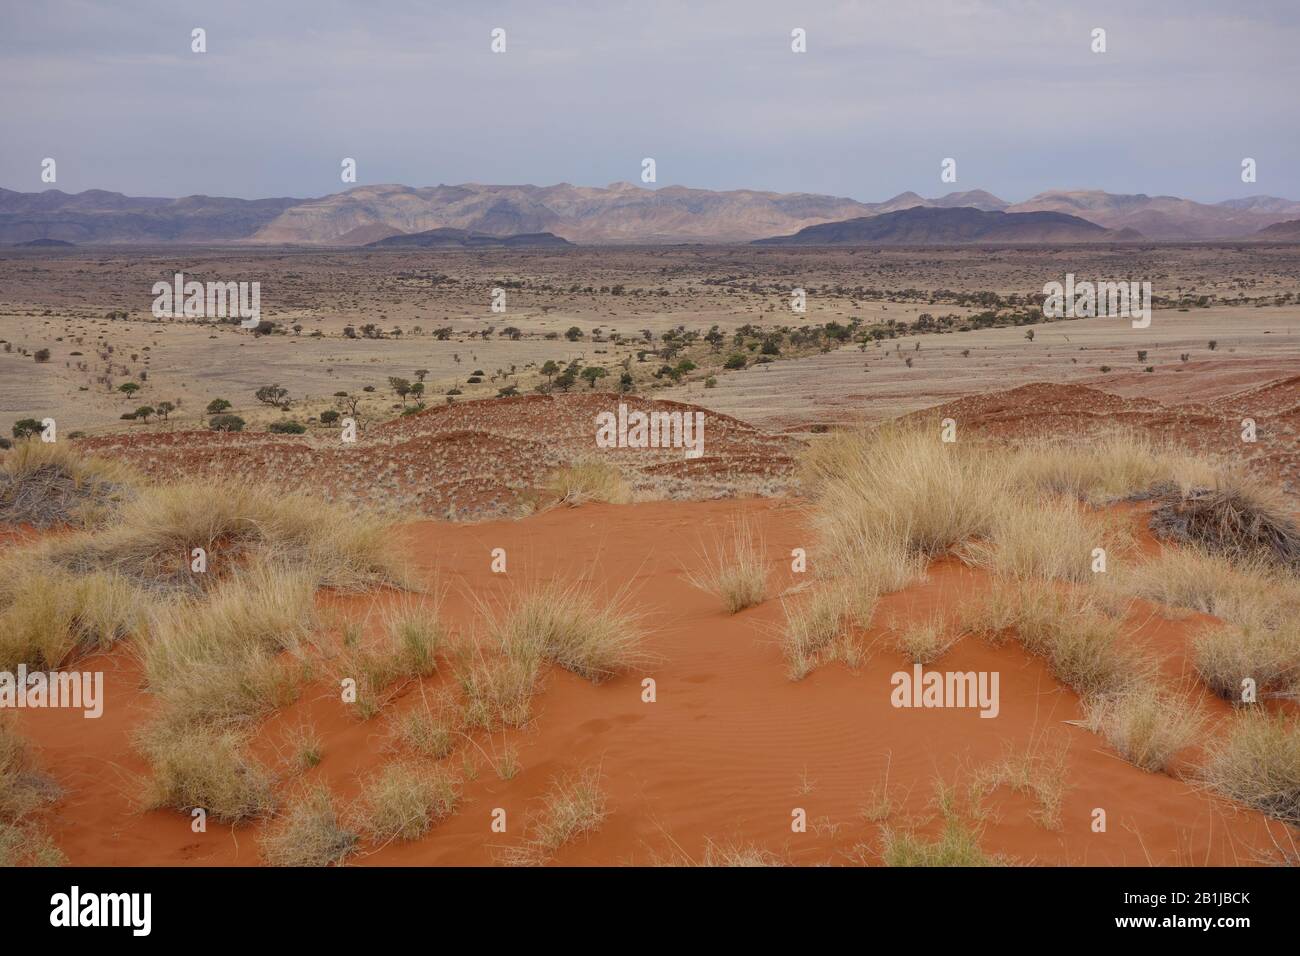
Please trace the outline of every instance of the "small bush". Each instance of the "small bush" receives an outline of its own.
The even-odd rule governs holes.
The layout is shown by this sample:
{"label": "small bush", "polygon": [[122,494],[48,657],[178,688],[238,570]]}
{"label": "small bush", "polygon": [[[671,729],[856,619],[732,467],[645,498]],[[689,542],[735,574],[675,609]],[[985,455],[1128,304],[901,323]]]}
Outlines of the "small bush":
{"label": "small bush", "polygon": [[245,422],[241,417],[231,414],[219,414],[211,417],[208,424],[209,429],[213,431],[238,432],[242,431],[245,426]]}

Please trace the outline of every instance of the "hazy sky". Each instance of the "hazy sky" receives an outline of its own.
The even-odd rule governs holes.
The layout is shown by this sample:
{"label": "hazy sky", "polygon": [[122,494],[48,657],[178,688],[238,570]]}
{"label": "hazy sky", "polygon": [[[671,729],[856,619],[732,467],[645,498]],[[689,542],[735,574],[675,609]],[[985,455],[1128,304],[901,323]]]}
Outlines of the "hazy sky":
{"label": "hazy sky", "polygon": [[[340,191],[340,159],[356,158],[359,183],[531,183],[639,181],[641,158],[656,158],[659,184],[820,192],[873,201],[910,189],[926,195],[983,187],[1014,201],[1053,186],[1182,195],[1208,202],[1260,193],[1300,199],[1300,6],[1295,0],[1058,2],[888,0],[884,2],[450,0],[446,2],[187,0],[0,0],[0,187],[38,192],[42,158],[56,158],[59,189],[103,188],[138,195],[314,196]],[[207,29],[207,53],[189,52],[193,27]],[[1242,157],[1258,161],[1258,182],[1240,182]],[[940,183],[940,162],[957,159],[957,184]],[[1106,29],[1107,53],[1090,52],[1092,28]],[[794,27],[806,29],[808,53],[790,52]],[[492,54],[490,32],[504,27],[508,51]]]}

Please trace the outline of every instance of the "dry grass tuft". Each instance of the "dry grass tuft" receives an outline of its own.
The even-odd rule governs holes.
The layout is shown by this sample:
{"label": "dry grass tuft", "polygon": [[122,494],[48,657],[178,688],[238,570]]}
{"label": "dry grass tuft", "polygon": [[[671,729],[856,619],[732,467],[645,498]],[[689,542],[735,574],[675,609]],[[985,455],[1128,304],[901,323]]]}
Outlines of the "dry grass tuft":
{"label": "dry grass tuft", "polygon": [[608,601],[600,601],[588,590],[576,585],[567,586],[551,583],[523,593],[505,610],[485,608],[490,632],[509,660],[523,663],[549,661],[596,683],[646,659],[639,649],[643,636],[638,616],[627,608],[626,596],[621,594]]}
{"label": "dry grass tuft", "polygon": [[619,504],[629,503],[632,499],[631,489],[621,472],[613,463],[595,458],[587,458],[556,470],[546,478],[542,488],[550,504],[577,506],[592,502]]}
{"label": "dry grass tuft", "polygon": [[[1271,627],[1253,624],[1204,628],[1193,640],[1193,662],[1198,675],[1214,693],[1233,704],[1254,703],[1266,695],[1292,694],[1300,678],[1300,620]],[[1246,690],[1249,681],[1254,691],[1254,701],[1247,698]]]}
{"label": "dry grass tuft", "polygon": [[1212,744],[1203,779],[1213,789],[1232,799],[1291,825],[1300,825],[1300,727],[1295,719],[1252,710],[1241,713],[1234,718],[1225,738]]}
{"label": "dry grass tuft", "polygon": [[141,749],[151,763],[153,774],[145,796],[145,804],[151,808],[168,807],[183,811],[201,807],[214,819],[222,822],[239,823],[268,814],[274,807],[272,775],[248,754],[248,738],[244,732],[200,726],[177,727],[155,725],[144,732],[140,741]]}
{"label": "dry grass tuft", "polygon": [[83,456],[65,442],[44,443],[35,437],[19,442],[0,459],[0,524],[29,525],[39,528],[67,525],[86,527],[103,520],[133,495],[137,477],[121,463]]}
{"label": "dry grass tuft", "polygon": [[448,697],[440,697],[432,707],[424,700],[421,705],[393,718],[390,724],[392,739],[396,746],[427,758],[441,759],[447,756],[454,750],[460,730],[457,712]]}
{"label": "dry grass tuft", "polygon": [[1080,442],[1046,440],[1025,444],[1006,454],[1005,459],[1015,484],[1052,495],[1061,495],[1096,504],[1149,495],[1158,489],[1173,487],[1186,488],[1209,481],[1216,471],[1213,464],[1166,445],[1155,442],[1145,435],[1130,430],[1118,430]]}
{"label": "dry grass tuft", "polygon": [[1063,498],[1054,498],[1043,502],[1008,499],[1000,504],[986,536],[961,544],[959,554],[966,563],[984,568],[1000,576],[1025,579],[1036,578],[1082,583],[1092,579],[1092,552],[1096,547],[1111,546],[1110,535],[1104,521],[1090,514],[1076,502]]}
{"label": "dry grass tuft", "polygon": [[939,659],[959,641],[960,633],[954,633],[940,617],[933,616],[927,620],[900,624],[896,622],[892,626],[894,645],[914,663],[929,664]]}
{"label": "dry grass tuft", "polygon": [[835,652],[837,642],[848,637],[847,631],[853,620],[852,599],[857,601],[859,611],[862,607],[861,596],[854,599],[843,587],[832,585],[817,589],[807,596],[781,598],[781,603],[785,618],[785,626],[781,636],[782,649],[788,665],[788,675],[793,680],[800,680]]}
{"label": "dry grass tuft", "polygon": [[989,533],[997,504],[1004,496],[1007,481],[1001,472],[988,466],[986,454],[973,445],[941,443],[937,427],[933,431],[888,424],[873,431],[837,432],[831,445],[822,444],[805,465],[806,486],[814,493],[817,505],[813,523],[829,553],[850,564],[857,545],[864,541],[886,541],[909,554],[929,558],[948,552],[962,542]]}
{"label": "dry grass tuft", "polygon": [[981,768],[974,773],[970,786],[970,798],[976,806],[999,787],[1004,786],[1018,793],[1027,794],[1035,800],[1037,807],[1032,816],[1047,830],[1059,830],[1062,825],[1062,808],[1064,799],[1067,759],[1066,748],[1063,743],[1058,746],[1032,746],[1023,752],[1010,752],[997,763]]}
{"label": "dry grass tuft", "polygon": [[535,658],[516,658],[487,656],[476,648],[461,654],[457,662],[455,675],[463,696],[461,721],[466,728],[493,730],[502,727],[521,727],[532,717],[532,700],[539,678],[539,661]]}
{"label": "dry grass tuft", "polygon": [[353,679],[356,683],[356,713],[362,719],[370,719],[382,710],[397,694],[407,681],[427,676],[435,672],[437,665],[437,655],[445,643],[446,635],[435,607],[408,604],[385,614],[383,636],[378,646],[363,646],[357,642],[345,647],[336,665],[339,679]]}
{"label": "dry grass tuft", "polygon": [[1177,753],[1195,741],[1205,722],[1190,693],[1175,695],[1150,686],[1134,687],[1120,697],[1096,699],[1088,707],[1088,726],[1093,732],[1100,733],[1119,754],[1135,766],[1150,772],[1161,772],[1166,770]]}
{"label": "dry grass tuft", "polygon": [[25,865],[40,866],[60,866],[66,863],[65,857],[33,818],[36,813],[58,798],[59,790],[54,781],[41,772],[26,740],[18,734],[14,721],[6,714],[0,717],[0,867]]}
{"label": "dry grass tuft", "polygon": [[[145,489],[119,512],[112,527],[97,533],[80,534],[51,543],[45,551],[50,561],[76,574],[111,569],[142,587],[165,592],[198,593],[215,587],[228,576],[264,564],[293,568],[319,586],[354,592],[378,586],[404,586],[409,583],[405,570],[393,557],[389,523],[300,495],[285,495],[270,489],[245,484],[220,486],[179,484]],[[207,552],[207,572],[191,571],[191,554],[197,547]]]}
{"label": "dry grass tuft", "polygon": [[688,579],[695,588],[720,596],[728,613],[732,614],[761,603],[765,599],[767,572],[763,558],[763,544],[748,521],[742,520],[731,524],[728,537],[712,552],[705,550],[701,557],[702,570],[688,574]]}
{"label": "dry grass tuft", "polygon": [[186,601],[157,608],[146,640],[135,646],[144,666],[148,687],[161,703],[161,719],[170,724],[207,723],[228,724],[250,720],[293,700],[296,675],[277,658],[281,651],[299,652],[315,623],[314,593],[310,580],[293,572],[262,567],[224,583],[205,603]]}
{"label": "dry grass tuft", "polygon": [[37,669],[56,669],[94,651],[107,649],[120,640],[141,632],[149,602],[121,576],[101,571],[78,577],[50,565],[34,553],[26,550],[8,555],[0,563],[0,669],[12,671],[20,662]]}
{"label": "dry grass tuft", "polygon": [[600,786],[599,771],[594,768],[556,778],[542,800],[542,807],[534,820],[524,843],[507,849],[503,854],[503,861],[508,865],[542,865],[565,844],[584,834],[597,830],[607,815],[606,797]]}
{"label": "dry grass tuft", "polygon": [[984,621],[971,614],[967,619],[977,634],[992,635],[996,642],[1014,632],[1026,650],[1046,660],[1055,677],[1086,698],[1121,695],[1134,686],[1150,680],[1154,664],[1135,647],[1121,617],[1113,615],[1094,596],[1036,581],[997,582],[994,587],[1002,591],[986,607]]}
{"label": "dry grass tuft", "polygon": [[51,779],[41,773],[27,741],[19,735],[14,720],[5,715],[0,721],[0,822],[16,823],[57,798],[58,789]]}
{"label": "dry grass tuft", "polygon": [[371,841],[384,843],[394,840],[414,840],[424,835],[437,822],[449,816],[454,812],[460,797],[457,782],[451,774],[440,768],[427,768],[411,762],[389,764],[365,783],[359,828]]}
{"label": "dry grass tuft", "polygon": [[1233,560],[1194,548],[1167,548],[1162,555],[1114,579],[1113,588],[1173,607],[1191,609],[1222,618],[1228,626],[1206,628],[1193,640],[1193,661],[1199,675],[1216,694],[1233,703],[1242,703],[1243,681],[1250,677],[1259,693],[1290,693],[1300,673],[1300,583],[1259,558]]}
{"label": "dry grass tuft", "polygon": [[304,789],[293,801],[286,812],[262,836],[261,847],[264,860],[271,866],[325,866],[340,863],[355,850],[359,836],[343,824],[329,791],[325,786],[315,785]]}
{"label": "dry grass tuft", "polygon": [[301,774],[320,764],[324,754],[324,743],[313,724],[301,723],[289,729],[285,735],[285,743],[289,752],[287,763],[290,770],[295,773]]}
{"label": "dry grass tuft", "polygon": [[883,828],[881,836],[881,853],[884,865],[891,867],[984,867],[1001,865],[1000,861],[987,855],[979,846],[977,830],[959,819],[951,818],[945,820],[943,829],[938,839],[930,842],[914,831],[890,827]]}
{"label": "dry grass tuft", "polygon": [[710,839],[706,843],[700,866],[714,868],[780,867],[786,865],[780,858],[752,843],[748,844],[737,843],[719,844]]}
{"label": "dry grass tuft", "polygon": [[1220,476],[1211,487],[1165,497],[1151,517],[1151,528],[1158,537],[1194,545],[1235,562],[1264,561],[1300,574],[1300,528],[1291,516],[1286,500],[1278,493],[1240,476]]}

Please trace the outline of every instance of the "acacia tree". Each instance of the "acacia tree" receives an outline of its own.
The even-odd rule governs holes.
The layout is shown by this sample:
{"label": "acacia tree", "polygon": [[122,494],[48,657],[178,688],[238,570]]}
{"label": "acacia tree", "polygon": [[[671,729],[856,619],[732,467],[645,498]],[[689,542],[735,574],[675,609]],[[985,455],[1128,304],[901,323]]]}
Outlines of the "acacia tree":
{"label": "acacia tree", "polygon": [[289,408],[291,403],[288,394],[288,390],[276,384],[259,387],[255,393],[255,397],[258,401],[276,408],[285,409]]}
{"label": "acacia tree", "polygon": [[402,400],[403,405],[405,406],[407,397],[412,391],[412,385],[408,379],[397,377],[388,377],[388,383],[390,387]]}

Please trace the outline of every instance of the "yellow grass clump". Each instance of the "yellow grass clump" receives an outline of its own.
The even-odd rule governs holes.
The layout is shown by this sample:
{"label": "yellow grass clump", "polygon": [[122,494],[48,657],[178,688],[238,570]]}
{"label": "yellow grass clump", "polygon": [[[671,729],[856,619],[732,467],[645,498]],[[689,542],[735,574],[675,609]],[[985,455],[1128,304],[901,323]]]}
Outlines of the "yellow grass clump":
{"label": "yellow grass clump", "polygon": [[438,653],[444,645],[446,635],[435,607],[408,604],[385,614],[382,640],[376,645],[353,645],[345,648],[336,666],[339,679],[353,679],[356,683],[356,712],[363,720],[373,717],[392,699],[405,681],[430,675],[436,670]]}
{"label": "yellow grass clump", "polygon": [[1300,727],[1294,718],[1252,710],[1239,713],[1233,720],[1224,738],[1212,744],[1204,772],[1205,782],[1212,788],[1232,799],[1294,826],[1300,824]]}
{"label": "yellow grass clump", "polygon": [[592,502],[623,504],[632,501],[632,490],[619,469],[611,462],[589,457],[558,469],[548,476],[543,485],[543,490],[554,503],[570,506],[576,506]]}
{"label": "yellow grass clump", "polygon": [[1153,685],[1136,686],[1118,697],[1097,699],[1090,703],[1088,711],[1088,728],[1101,734],[1120,755],[1139,768],[1151,772],[1165,771],[1177,753],[1195,741],[1205,722],[1191,694],[1175,694],[1164,691]]}
{"label": "yellow grass clump", "polygon": [[322,785],[306,786],[293,800],[286,811],[262,836],[261,849],[264,860],[271,866],[325,866],[340,863],[355,851],[359,838],[357,833],[345,826],[330,791]]}
{"label": "yellow grass clump", "polygon": [[607,816],[607,799],[601,787],[598,769],[590,769],[556,777],[542,799],[542,807],[531,822],[527,839],[520,845],[508,848],[502,855],[503,862],[509,865],[541,865],[563,846],[578,837],[596,831]]}
{"label": "yellow grass clump", "polygon": [[168,807],[183,811],[201,808],[216,821],[238,823],[269,814],[274,806],[272,774],[248,754],[247,731],[193,725],[181,727],[154,725],[141,734],[140,748],[150,762],[153,774],[146,786],[145,805],[151,808]]}
{"label": "yellow grass clump", "polygon": [[90,652],[107,649],[121,639],[138,634],[143,627],[148,600],[122,576],[102,571],[77,577],[41,559],[38,553],[25,549],[0,560],[0,669],[12,671],[20,662],[37,669],[56,669]]}
{"label": "yellow grass clump", "polygon": [[148,687],[161,704],[160,719],[172,724],[205,723],[231,724],[257,717],[293,699],[296,676],[278,656],[283,651],[299,652],[316,622],[312,583],[303,575],[287,570],[263,567],[224,583],[206,602],[185,601],[157,608],[147,638],[135,647],[144,665]]}
{"label": "yellow grass clump", "polygon": [[[291,567],[318,586],[354,592],[384,585],[405,586],[409,581],[391,546],[391,528],[388,522],[299,495],[286,495],[269,488],[244,484],[213,485],[179,484],[146,489],[120,510],[111,528],[52,542],[45,551],[50,561],[73,572],[84,573],[98,569],[113,570],[146,587],[166,591],[198,592],[209,589],[231,574],[263,564]],[[191,568],[195,549],[204,550],[207,569],[198,573]]]}
{"label": "yellow grass clump", "polygon": [[765,599],[767,571],[763,556],[763,546],[749,521],[742,520],[733,523],[721,543],[711,553],[707,548],[700,557],[701,569],[688,574],[688,579],[694,587],[720,597],[727,612],[732,614],[759,604]]}
{"label": "yellow grass clump", "polygon": [[625,594],[608,601],[599,601],[589,590],[577,585],[564,586],[552,582],[525,592],[504,610],[488,611],[489,630],[507,657],[520,662],[547,660],[597,683],[645,659],[639,650],[643,635],[637,615],[628,609]]}
{"label": "yellow grass clump", "polygon": [[438,821],[452,814],[459,800],[457,781],[445,769],[427,768],[411,762],[402,762],[389,765],[368,780],[364,787],[360,829],[372,841],[383,843],[394,840],[414,840],[424,835]]}

